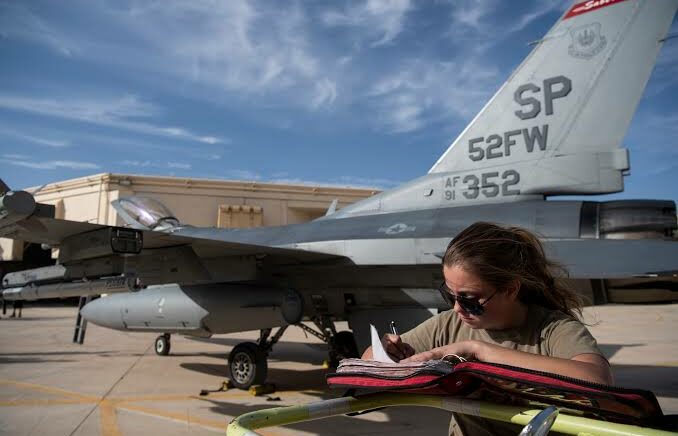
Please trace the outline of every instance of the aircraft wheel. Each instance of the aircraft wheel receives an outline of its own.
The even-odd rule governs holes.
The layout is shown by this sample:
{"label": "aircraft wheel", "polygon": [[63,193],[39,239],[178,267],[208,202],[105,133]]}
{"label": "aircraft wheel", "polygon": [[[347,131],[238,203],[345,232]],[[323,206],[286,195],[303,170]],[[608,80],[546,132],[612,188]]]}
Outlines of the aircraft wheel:
{"label": "aircraft wheel", "polygon": [[263,384],[267,376],[267,362],[265,353],[256,343],[249,342],[239,344],[233,348],[228,358],[228,363],[232,384],[239,389],[247,389],[253,385]]}
{"label": "aircraft wheel", "polygon": [[360,357],[360,356],[353,332],[347,331],[342,331],[337,333],[336,333],[333,339],[333,345],[336,353],[339,358],[356,358]]}
{"label": "aircraft wheel", "polygon": [[170,350],[170,335],[166,334],[157,337],[155,341],[155,351],[157,355],[165,356],[169,354]]}

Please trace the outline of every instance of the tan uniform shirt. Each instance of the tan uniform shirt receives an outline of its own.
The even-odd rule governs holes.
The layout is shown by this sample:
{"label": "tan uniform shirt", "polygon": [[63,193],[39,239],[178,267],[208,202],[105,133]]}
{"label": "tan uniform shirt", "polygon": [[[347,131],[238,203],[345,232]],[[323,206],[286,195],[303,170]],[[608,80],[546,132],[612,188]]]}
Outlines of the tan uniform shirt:
{"label": "tan uniform shirt", "polygon": [[[536,305],[529,305],[525,324],[517,328],[498,331],[471,328],[460,320],[453,310],[449,310],[427,320],[418,326],[402,335],[402,341],[411,345],[417,353],[456,342],[474,340],[497,345],[510,349],[553,357],[568,359],[581,354],[591,353],[603,356],[597,346],[596,341],[581,322],[559,311],[555,311]],[[521,431],[521,426],[465,415],[455,414],[450,427],[450,434],[457,436],[469,436],[516,435]]]}

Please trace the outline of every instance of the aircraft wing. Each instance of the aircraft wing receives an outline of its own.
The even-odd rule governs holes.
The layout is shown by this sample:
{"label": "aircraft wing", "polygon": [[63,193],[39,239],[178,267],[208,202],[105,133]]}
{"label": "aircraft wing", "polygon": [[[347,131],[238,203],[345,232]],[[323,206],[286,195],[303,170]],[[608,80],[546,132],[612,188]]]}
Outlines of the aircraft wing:
{"label": "aircraft wing", "polygon": [[118,276],[132,274],[144,279],[145,284],[164,283],[176,281],[198,281],[203,282],[248,280],[254,278],[259,267],[321,264],[346,261],[346,257],[307,250],[234,242],[214,237],[227,229],[202,229],[190,235],[180,235],[164,231],[142,230],[71,221],[53,218],[54,208],[49,205],[35,203],[31,195],[19,190],[0,197],[0,237],[45,244],[59,249],[59,266],[44,270],[38,269],[35,273],[13,276],[4,286],[19,286],[32,282]]}
{"label": "aircraft wing", "polygon": [[94,238],[100,238],[100,234],[107,233],[113,230],[122,230],[128,232],[137,232],[143,235],[143,249],[157,249],[190,245],[197,254],[208,257],[221,256],[254,256],[261,257],[268,256],[276,258],[278,262],[291,263],[310,263],[341,259],[341,256],[296,249],[282,248],[203,238],[198,238],[194,236],[182,236],[169,233],[147,230],[140,230],[44,217],[37,217],[33,216],[22,221],[4,226],[0,218],[0,237],[15,239],[36,243],[44,243],[57,247],[76,238],[82,239],[90,235]]}

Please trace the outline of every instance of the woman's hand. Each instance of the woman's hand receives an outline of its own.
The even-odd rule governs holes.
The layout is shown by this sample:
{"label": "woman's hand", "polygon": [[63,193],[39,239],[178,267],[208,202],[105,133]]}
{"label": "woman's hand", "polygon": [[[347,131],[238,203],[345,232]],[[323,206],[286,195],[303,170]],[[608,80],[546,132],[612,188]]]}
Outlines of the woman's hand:
{"label": "woman's hand", "polygon": [[581,354],[568,359],[546,356],[505,348],[494,344],[490,344],[480,341],[464,341],[436,348],[429,351],[417,354],[400,361],[404,363],[443,359],[447,355],[453,354],[471,360],[493,363],[501,363],[527,369],[543,371],[592,382],[610,385],[614,383],[609,365],[605,358],[596,354]]}
{"label": "woman's hand", "polygon": [[421,362],[431,360],[439,360],[448,355],[456,355],[464,358],[468,360],[482,360],[480,356],[482,353],[483,347],[491,345],[478,341],[463,341],[435,348],[431,350],[414,355],[401,361],[402,363],[415,362]]}
{"label": "woman's hand", "polygon": [[415,355],[415,351],[409,344],[402,342],[400,335],[389,334],[385,334],[382,338],[382,344],[386,352],[390,355],[398,360],[401,360],[409,357]]}

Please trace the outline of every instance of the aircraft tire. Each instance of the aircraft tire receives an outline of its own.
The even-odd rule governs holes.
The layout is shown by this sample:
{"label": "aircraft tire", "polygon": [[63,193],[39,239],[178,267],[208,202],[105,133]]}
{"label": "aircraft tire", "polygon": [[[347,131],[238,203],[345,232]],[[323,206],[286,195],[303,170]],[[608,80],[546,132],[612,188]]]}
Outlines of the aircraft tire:
{"label": "aircraft tire", "polygon": [[360,357],[360,356],[354,335],[351,331],[339,331],[333,338],[335,350],[339,358],[356,358]]}
{"label": "aircraft tire", "polygon": [[265,382],[267,375],[267,361],[265,353],[257,344],[250,342],[245,342],[235,346],[229,355],[228,360],[228,364],[230,375],[230,380],[236,388],[243,389],[248,389],[253,385],[259,385]]}
{"label": "aircraft tire", "polygon": [[169,354],[171,346],[170,341],[170,335],[161,335],[156,338],[154,347],[157,355],[165,356]]}

